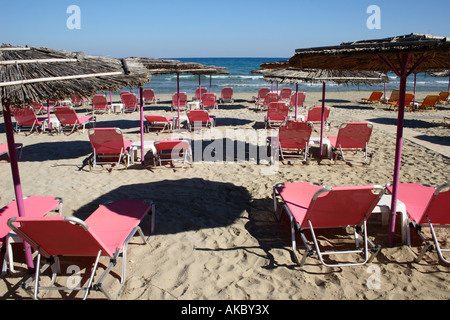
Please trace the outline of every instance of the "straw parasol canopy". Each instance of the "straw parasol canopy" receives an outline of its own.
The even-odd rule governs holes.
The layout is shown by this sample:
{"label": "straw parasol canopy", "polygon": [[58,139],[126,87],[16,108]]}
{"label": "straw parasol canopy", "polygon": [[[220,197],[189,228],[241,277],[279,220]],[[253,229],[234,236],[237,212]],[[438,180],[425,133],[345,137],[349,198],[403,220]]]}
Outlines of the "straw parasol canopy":
{"label": "straw parasol canopy", "polygon": [[46,48],[24,47],[19,47],[8,45],[0,45],[0,94],[4,103],[15,106],[20,106],[35,102],[41,102],[49,100],[58,100],[65,99],[75,93],[82,97],[89,97],[101,90],[116,90],[128,86],[142,85],[150,81],[151,75],[145,67],[136,63],[130,66],[124,59],[117,59],[85,55],[81,52],[70,52]]}
{"label": "straw parasol canopy", "polygon": [[332,70],[354,70],[377,71],[381,72],[392,71],[400,78],[398,118],[393,180],[393,187],[390,218],[389,223],[388,243],[392,246],[395,227],[397,200],[401,161],[401,152],[403,140],[403,133],[405,98],[407,77],[413,73],[439,71],[450,69],[450,40],[446,37],[440,37],[424,34],[416,34],[412,34],[381,39],[356,41],[342,44],[337,46],[332,46],[315,48],[297,49],[295,55],[289,59],[291,67],[302,68],[316,68]]}

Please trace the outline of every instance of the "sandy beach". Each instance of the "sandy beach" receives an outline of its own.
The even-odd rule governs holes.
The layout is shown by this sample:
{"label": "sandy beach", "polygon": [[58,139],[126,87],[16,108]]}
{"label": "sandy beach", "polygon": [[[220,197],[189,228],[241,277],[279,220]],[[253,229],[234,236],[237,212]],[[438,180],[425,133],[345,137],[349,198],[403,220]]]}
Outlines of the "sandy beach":
{"label": "sandy beach", "polygon": [[[322,266],[316,257],[310,257],[302,269],[296,263],[291,249],[289,220],[286,216],[279,222],[273,217],[273,185],[284,182],[317,182],[327,186],[382,185],[393,181],[397,113],[382,105],[361,104],[359,99],[370,96],[370,92],[327,92],[326,105],[330,107],[330,127],[325,136],[336,136],[340,123],[352,121],[368,121],[375,125],[368,149],[373,155],[370,165],[350,165],[325,159],[319,164],[315,152],[309,165],[298,163],[280,163],[275,169],[263,161],[258,163],[251,156],[233,161],[226,157],[212,157],[213,161],[194,161],[193,166],[175,170],[155,167],[151,153],[147,150],[143,165],[139,159],[126,170],[124,166],[111,170],[91,170],[82,164],[92,152],[87,133],[61,134],[15,134],[15,141],[24,145],[19,167],[24,196],[36,195],[57,196],[63,198],[63,215],[85,219],[101,204],[109,200],[138,198],[154,200],[157,212],[155,233],[149,237],[149,245],[141,245],[138,240],[128,246],[127,278],[119,300],[366,300],[449,299],[450,268],[439,261],[436,253],[428,253],[420,263],[413,262],[423,243],[412,230],[412,247],[402,244],[400,229],[398,224],[393,248],[387,245],[388,228],[381,225],[381,215],[375,213],[369,218],[368,232],[371,239],[383,248],[370,265],[334,268]],[[443,125],[443,116],[450,116],[450,105],[441,104],[438,111],[405,112],[405,127],[400,181],[440,186],[450,180],[450,128]],[[204,128],[202,135],[204,141],[216,141],[223,146],[229,132],[264,133],[264,112],[255,111],[252,93],[234,93],[235,102],[223,104],[211,112],[217,119],[213,135]],[[28,276],[20,244],[15,246],[15,274],[8,274],[0,279],[0,297],[8,300],[30,299],[29,295],[19,286],[19,282]],[[97,127],[119,127],[127,140],[140,141],[139,112],[127,114],[97,114]],[[0,208],[15,199],[9,162],[4,155],[0,161]],[[161,95],[159,104],[145,105],[144,114],[177,115],[170,108],[170,95]],[[306,92],[305,107],[299,109],[299,115],[306,115],[306,109],[321,104],[321,92]],[[180,136],[176,133],[145,132],[145,140],[162,140]],[[51,291],[45,294],[44,298],[72,299],[83,297]],[[84,276],[85,266],[76,260],[62,260],[62,270],[73,264],[80,264]],[[369,284],[376,270],[381,284],[375,288]],[[143,233],[150,236],[150,219],[142,222]],[[118,283],[110,277],[105,283],[113,292]],[[438,94],[434,92],[417,92],[416,99],[421,102],[427,94]],[[448,240],[450,231],[440,228],[437,233]],[[6,143],[2,116],[0,143]],[[100,293],[92,292],[88,299],[102,298]],[[193,133],[184,133],[183,137],[198,139]],[[323,234],[324,241],[334,241]],[[300,254],[304,248],[298,240]],[[60,282],[64,283],[67,274],[62,276]],[[319,136],[316,129],[311,136]]]}

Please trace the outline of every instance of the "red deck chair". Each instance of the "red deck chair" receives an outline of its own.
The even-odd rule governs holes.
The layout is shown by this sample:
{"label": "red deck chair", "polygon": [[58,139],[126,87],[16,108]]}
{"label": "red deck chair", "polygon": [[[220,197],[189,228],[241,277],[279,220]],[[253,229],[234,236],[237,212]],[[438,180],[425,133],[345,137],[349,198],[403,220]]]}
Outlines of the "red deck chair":
{"label": "red deck chair", "polygon": [[[450,217],[449,213],[450,203],[450,183],[447,183],[437,188],[416,183],[399,183],[397,198],[405,204],[408,217],[411,223],[410,224],[425,243],[415,262],[420,262],[426,252],[435,250],[443,263],[450,264],[450,260],[444,257],[444,252],[450,252],[450,249],[444,249],[440,246],[438,237],[436,236],[435,227],[450,227]],[[421,229],[428,226],[430,229],[432,240],[431,242]],[[407,227],[407,244],[411,245],[409,229]],[[392,186],[387,186],[388,191],[392,193]]]}
{"label": "red deck chair", "polygon": [[264,118],[265,126],[266,130],[268,127],[272,128],[279,127],[286,121],[287,121],[289,114],[289,108],[286,104],[285,102],[274,102],[270,103],[267,109],[267,113]]}
{"label": "red deck chair", "polygon": [[149,132],[151,128],[157,129],[162,131],[162,132],[167,129],[170,131],[173,129],[173,123],[174,117],[170,117],[159,115],[146,115],[145,117],[146,121],[147,119],[146,132]]}
{"label": "red deck chair", "polygon": [[189,141],[185,140],[164,140],[155,142],[156,156],[156,162],[158,166],[162,169],[163,163],[169,163],[171,169],[175,168],[175,163],[182,163],[182,167],[184,168],[186,164],[192,164],[192,156],[191,149]]}
{"label": "red deck chair", "polygon": [[290,88],[283,88],[280,92],[280,98],[286,101],[287,102],[289,102],[292,92],[292,89]]}
{"label": "red deck chair", "polygon": [[[305,121],[307,121],[313,124],[314,125],[320,125],[322,120],[322,106],[315,106],[309,110],[307,116],[305,117]],[[324,129],[327,130],[329,129],[329,123],[328,121],[330,113],[330,109],[329,108],[325,106],[324,113]]]}
{"label": "red deck chair", "polygon": [[88,99],[84,99],[77,95],[78,94],[73,94],[71,98],[72,102],[74,107],[81,107],[86,104],[88,103]]}
{"label": "red deck chair", "polygon": [[216,96],[214,93],[206,93],[204,94],[203,94],[201,102],[202,102],[202,107],[204,110],[217,109],[218,109],[217,97]]}
{"label": "red deck chair", "polygon": [[277,102],[280,100],[280,96],[276,93],[270,92],[265,97],[263,101],[259,102],[259,101],[255,103],[255,106],[260,110],[267,110],[268,106],[273,102]]}
{"label": "red deck chair", "polygon": [[260,102],[264,101],[264,100],[266,96],[270,91],[271,90],[267,87],[262,87],[264,88],[259,89],[257,96],[253,96],[253,97],[255,100],[255,102]]}
{"label": "red deck chair", "polygon": [[46,113],[46,109],[42,103],[37,102],[33,102],[30,106],[34,111],[36,115],[44,114],[45,111]]}
{"label": "red deck chair", "polygon": [[[11,273],[15,273],[13,261],[14,262],[12,246],[13,243],[22,243],[23,241],[13,233],[11,231],[7,224],[8,219],[15,217],[19,217],[18,212],[17,202],[14,201],[0,209],[0,247],[6,249],[5,252],[2,269],[2,276],[9,269]],[[27,217],[42,217],[52,212],[55,212],[62,216],[62,198],[47,196],[31,196],[23,199],[25,213]]]}
{"label": "red deck chair", "polygon": [[[314,253],[318,255],[320,262],[326,266],[349,266],[360,265],[371,262],[380,249],[367,237],[367,220],[383,194],[385,190],[379,186],[356,186],[327,188],[323,186],[313,185],[307,182],[276,184],[273,192],[274,202],[274,209],[278,220],[284,211],[288,214],[291,222],[291,228],[292,250],[296,252],[295,228],[299,229],[299,235],[307,248],[299,265],[303,266],[307,257]],[[355,239],[356,247],[359,247],[360,236],[364,245],[361,249],[344,251],[321,251],[321,246],[316,236],[317,229],[327,229],[331,231],[336,228],[345,228],[349,226],[355,228]],[[326,263],[322,256],[331,255],[341,255],[360,253],[364,259],[359,258],[352,262],[342,260],[336,263]],[[310,230],[313,244],[307,239],[305,230]],[[280,198],[283,205],[279,216],[277,204]],[[369,246],[371,247],[372,255],[369,255]]]}
{"label": "red deck chair", "polygon": [[[37,257],[35,281],[33,288],[29,283],[25,283],[25,289],[33,289],[33,296],[37,300],[39,290],[68,290],[85,291],[84,300],[91,290],[101,291],[108,299],[116,298],[122,287],[126,276],[127,246],[137,231],[146,245],[148,243],[139,225],[148,212],[152,210],[152,231],[155,215],[155,208],[151,201],[145,200],[117,200],[110,203],[102,205],[96,210],[84,221],[74,217],[33,217],[13,218],[8,221],[9,227],[38,251]],[[55,285],[56,275],[60,259],[66,257],[97,257],[86,287],[59,287]],[[111,295],[102,283],[104,279],[111,271],[119,259],[122,254],[122,270],[120,278],[120,288],[115,296]],[[53,270],[52,287],[39,287],[40,276],[40,262],[42,255],[46,258],[52,258],[56,266]],[[109,258],[108,265],[94,285],[94,278],[99,267],[99,261],[103,255]]]}
{"label": "red deck chair", "polygon": [[109,106],[105,96],[100,94],[98,94],[93,96],[92,101],[93,109],[93,113],[109,113],[111,109],[110,108],[110,104]]}
{"label": "red deck chair", "polygon": [[123,107],[124,112],[134,112],[136,111],[138,107],[137,98],[134,94],[130,93],[126,93],[128,94],[122,94],[121,97],[122,102],[124,106]]}
{"label": "red deck chair", "polygon": [[230,87],[224,87],[221,91],[221,95],[220,102],[222,103],[231,102],[229,103],[234,103],[233,94],[234,92],[232,88]]}
{"label": "red deck chair", "polygon": [[[339,156],[344,161],[348,163],[359,163],[368,164],[368,159],[370,156],[368,152],[368,145],[372,133],[373,125],[367,122],[350,122],[342,124],[339,128],[338,136],[328,137],[332,148],[332,151],[335,155],[335,162]],[[361,151],[363,154],[359,155]]]}
{"label": "red deck chair", "polygon": [[41,129],[41,132],[45,130],[47,118],[45,117],[37,117],[35,113],[32,108],[26,107],[21,108],[14,108],[13,115],[16,121],[16,133],[20,133],[23,128],[29,128],[28,134],[34,133],[33,131]]}
{"label": "red deck chair", "polygon": [[382,98],[383,94],[383,92],[379,91],[373,91],[369,97],[367,98],[361,98],[361,102],[366,103],[373,103],[377,102],[380,103],[380,99]]}
{"label": "red deck chair", "polygon": [[296,104],[296,96],[297,98],[297,107],[303,107],[306,96],[305,95],[303,92],[296,92],[290,97],[289,104],[290,109],[294,109]]}
{"label": "red deck chair", "polygon": [[[179,102],[180,100],[179,106],[180,110],[186,110],[187,108],[187,94],[184,92],[179,92]],[[176,93],[174,93],[172,97],[172,101],[171,110],[173,111],[177,111],[178,109],[178,94]]]}
{"label": "red deck chair", "polygon": [[[5,143],[0,145],[0,156],[4,155],[5,153],[9,158],[9,151],[7,143]],[[15,149],[18,150],[19,150],[19,159],[21,158],[22,154],[23,144],[21,143],[15,143]]]}
{"label": "red deck chair", "polygon": [[279,128],[279,133],[277,139],[269,139],[271,144],[272,155],[277,155],[278,150],[282,160],[289,160],[291,161],[296,159],[304,162],[309,163],[309,141],[312,131],[311,125],[306,122],[296,121],[288,121],[287,123]]}
{"label": "red deck chair", "polygon": [[144,89],[143,91],[143,95],[144,103],[148,103],[153,104],[151,103],[156,103],[160,100],[155,94],[154,90],[152,89]]}
{"label": "red deck chair", "polygon": [[202,87],[201,89],[200,87],[200,92],[198,88],[196,89],[194,97],[194,100],[200,100],[200,98],[201,96],[203,101],[203,96],[206,92],[207,94],[207,89]]}
{"label": "red deck chair", "polygon": [[211,128],[215,126],[215,122],[216,120],[215,116],[209,115],[207,111],[203,110],[191,110],[187,113],[188,121],[188,127],[189,131],[191,131],[195,129],[199,129],[203,127],[207,127]]}
{"label": "red deck chair", "polygon": [[74,110],[69,107],[56,107],[54,112],[61,125],[61,130],[64,132],[70,132],[67,134],[71,134],[80,128],[82,128],[84,133],[85,128],[86,124],[91,124],[92,121],[94,121],[94,128],[95,126],[95,116],[78,116],[75,110]]}
{"label": "red deck chair", "polygon": [[129,165],[131,157],[131,146],[132,142],[124,139],[122,132],[119,128],[91,128],[89,131],[89,138],[93,152],[92,159],[89,167],[94,168],[98,165],[110,164],[112,169],[113,166],[119,166],[120,162],[124,162],[126,167]]}

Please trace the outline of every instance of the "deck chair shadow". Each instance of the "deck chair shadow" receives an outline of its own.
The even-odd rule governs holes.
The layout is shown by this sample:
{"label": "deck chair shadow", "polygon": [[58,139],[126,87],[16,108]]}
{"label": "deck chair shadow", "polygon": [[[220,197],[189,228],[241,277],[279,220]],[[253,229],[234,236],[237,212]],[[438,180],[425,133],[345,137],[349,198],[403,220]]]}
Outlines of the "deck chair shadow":
{"label": "deck chair shadow", "polygon": [[371,156],[368,152],[368,145],[372,133],[373,125],[367,122],[350,122],[341,124],[337,136],[328,137],[332,150],[332,156],[334,153],[334,161],[337,161],[338,157],[347,163],[361,163],[366,164],[370,163]]}
{"label": "deck chair shadow", "polygon": [[380,103],[381,101],[382,95],[383,97],[383,92],[381,91],[373,91],[369,97],[367,98],[361,98],[361,102],[364,103]]}
{"label": "deck chair shadow", "polygon": [[161,130],[159,131],[163,132],[167,129],[169,132],[172,131],[173,127],[173,123],[174,117],[171,117],[159,115],[146,115],[145,118],[147,122],[145,127],[145,131],[149,133],[151,129]]}
{"label": "deck chair shadow", "polygon": [[207,111],[203,110],[190,110],[187,114],[187,122],[189,131],[200,129],[204,127],[209,128],[213,128],[215,125],[216,121],[216,117],[212,115],[210,115]]}
{"label": "deck chair shadow", "polygon": [[[151,201],[127,199],[128,200],[118,200],[100,206],[84,221],[74,217],[34,217],[12,218],[8,220],[8,225],[20,237],[27,242],[37,251],[36,266],[36,272],[33,278],[28,279],[24,284],[24,288],[32,291],[34,299],[38,299],[39,292],[45,290],[65,290],[86,291],[82,299],[86,299],[91,291],[100,291],[109,299],[114,299],[118,296],[126,278],[127,246],[137,232],[145,244],[149,244],[139,225],[145,216],[151,211],[152,231],[154,226],[155,208]],[[86,287],[57,286],[56,277],[60,272],[59,268],[60,260],[66,257],[73,259],[84,257],[94,257],[95,261]],[[103,284],[104,279],[111,274],[113,269],[122,254],[122,258],[120,278],[120,287],[116,294],[111,294]],[[41,274],[41,257],[51,260],[42,268],[52,266],[52,282],[50,287],[40,286]],[[100,268],[100,261],[101,257],[107,257],[109,261],[108,265],[94,283],[94,279]]]}
{"label": "deck chair shadow", "polygon": [[161,168],[166,164],[168,164],[170,169],[177,168],[176,164],[181,163],[183,168],[187,165],[192,165],[192,153],[190,143],[190,141],[186,140],[181,140],[171,139],[169,140],[164,140],[155,142],[156,155],[155,156],[156,160],[156,164]]}
{"label": "deck chair shadow", "polygon": [[118,128],[91,128],[88,133],[93,153],[90,162],[90,169],[95,168],[98,166],[111,165],[111,168],[119,166],[123,161],[127,169],[130,163],[131,155],[131,141],[125,140],[122,131]]}
{"label": "deck chair shadow", "polygon": [[230,87],[224,87],[221,91],[220,103],[225,103],[229,102],[230,103],[234,103],[233,94],[234,92],[232,88]]}
{"label": "deck chair shadow", "polygon": [[82,128],[83,134],[87,123],[91,126],[95,127],[95,123],[96,119],[95,116],[78,116],[75,110],[74,110],[69,107],[56,107],[54,112],[61,125],[61,131],[69,135],[81,128]]}
{"label": "deck chair shadow", "polygon": [[179,97],[179,106],[180,110],[186,110],[187,108],[187,94],[184,92],[179,92],[179,94],[175,93],[172,95],[172,99],[171,110],[173,111],[177,111],[178,109],[178,95]]}
{"label": "deck chair shadow", "polygon": [[301,161],[309,164],[310,159],[309,148],[309,142],[312,132],[312,128],[310,124],[306,122],[296,121],[288,121],[279,128],[278,136],[276,138],[272,137],[268,138],[271,150],[272,164],[274,161],[273,157],[279,155],[283,161],[287,160],[292,161]]}
{"label": "deck chair shadow", "polygon": [[[323,265],[331,267],[337,267],[361,265],[371,262],[379,251],[380,247],[376,245],[368,238],[367,221],[384,192],[386,190],[380,186],[355,186],[326,188],[321,185],[315,185],[308,182],[276,184],[273,190],[274,209],[276,217],[280,219],[283,212],[288,214],[291,224],[291,239],[293,252],[297,253],[295,228],[299,231],[299,235],[305,246],[305,251],[299,265],[303,266],[309,256],[316,254]],[[360,247],[358,242],[362,241],[362,248],[354,250],[346,250],[322,251],[320,241],[316,235],[317,229],[326,229],[330,232],[339,228],[345,228],[351,226],[354,230],[356,248]],[[331,263],[327,262],[324,257],[330,255],[343,257]],[[310,233],[312,241],[308,240],[306,233],[307,229]],[[278,209],[278,201],[282,202],[282,208]],[[353,257],[357,253],[359,257]]]}
{"label": "deck chair shadow", "polygon": [[21,108],[14,108],[13,115],[16,121],[15,131],[18,133],[25,129],[28,129],[28,132],[24,134],[28,135],[36,131],[39,133],[39,129],[44,132],[47,124],[47,117],[37,117],[35,113],[32,108],[26,107]]}
{"label": "deck chair shadow", "polygon": [[[416,183],[400,183],[398,187],[398,191],[397,195],[398,199],[405,204],[410,226],[416,231],[424,243],[423,247],[415,261],[417,262],[421,261],[426,252],[434,251],[437,252],[439,259],[446,264],[450,264],[450,259],[443,254],[450,252],[450,248],[441,248],[441,243],[445,243],[447,239],[439,239],[436,232],[435,228],[442,227],[450,227],[450,217],[449,213],[450,203],[450,183],[444,184],[437,188]],[[407,244],[411,246],[410,228],[406,228],[407,232]],[[429,227],[431,235],[431,240],[425,234],[423,230],[424,227]],[[393,192],[392,186],[386,186],[389,193]]]}
{"label": "deck chair shadow", "polygon": [[279,127],[285,122],[288,120],[289,112],[289,108],[285,102],[273,102],[271,103],[270,103],[267,109],[267,113],[264,117],[265,128],[275,128]]}
{"label": "deck chair shadow", "polygon": [[97,94],[93,96],[92,101],[93,110],[92,110],[94,114],[97,113],[109,113],[111,110],[110,106],[107,101],[106,96],[105,96],[101,94]]}
{"label": "deck chair shadow", "polygon": [[213,93],[206,93],[202,95],[202,97],[201,101],[203,110],[219,109],[218,108],[217,98],[216,95]]}
{"label": "deck chair shadow", "polygon": [[[19,217],[17,202],[13,201],[4,207],[0,209],[0,247],[5,250],[2,268],[2,275],[6,274],[9,268],[10,273],[15,273],[14,265],[13,248],[13,244],[19,243],[23,243],[22,238],[19,237],[8,228],[7,222],[10,218]],[[23,199],[24,209],[27,217],[42,217],[51,213],[55,213],[61,216],[62,214],[62,207],[63,199],[58,197],[44,196],[31,196]]]}
{"label": "deck chair shadow", "polygon": [[157,104],[157,103],[160,99],[156,96],[154,90],[149,88],[143,90],[143,94],[144,104],[153,104],[153,103]]}

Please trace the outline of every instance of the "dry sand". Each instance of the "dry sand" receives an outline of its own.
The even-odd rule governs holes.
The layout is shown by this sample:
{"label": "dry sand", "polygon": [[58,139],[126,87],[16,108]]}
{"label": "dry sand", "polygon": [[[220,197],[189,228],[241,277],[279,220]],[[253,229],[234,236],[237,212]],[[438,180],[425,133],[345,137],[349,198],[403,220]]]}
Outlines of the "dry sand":
{"label": "dry sand", "polygon": [[[384,185],[392,181],[394,161],[396,114],[382,105],[364,105],[357,102],[363,97],[368,97],[370,92],[328,92],[327,103],[331,108],[331,127],[324,135],[336,135],[339,124],[349,121],[370,121],[375,125],[369,147],[373,155],[372,163],[366,166],[335,163],[325,160],[320,164],[313,158],[310,164],[282,164],[270,174],[261,170],[270,166],[249,161],[217,163],[195,161],[192,167],[176,170],[155,168],[149,153],[143,165],[137,163],[125,169],[91,171],[82,163],[92,152],[86,132],[69,135],[15,134],[16,141],[25,144],[19,167],[24,195],[39,195],[58,196],[64,199],[63,214],[85,219],[104,201],[122,198],[139,198],[152,199],[156,205],[157,214],[156,233],[150,236],[149,245],[130,244],[128,248],[128,263],[126,283],[118,299],[129,300],[146,300],[239,299],[260,300],[329,299],[333,300],[366,299],[449,299],[449,267],[439,263],[436,253],[428,253],[420,264],[413,261],[422,244],[412,231],[412,248],[402,244],[398,225],[394,248],[387,247],[387,227],[382,227],[380,215],[371,215],[368,230],[372,240],[384,248],[371,264],[353,267],[331,268],[322,266],[316,257],[310,257],[303,269],[293,261],[288,218],[276,223],[273,214],[272,189],[276,183],[301,181],[318,182],[330,186],[377,184]],[[443,126],[443,116],[450,116],[450,105],[442,105],[439,111],[406,113],[401,178],[401,182],[415,182],[438,186],[450,180],[450,128]],[[211,112],[217,117],[217,130],[245,129],[263,131],[264,112],[255,112],[251,98],[255,93],[235,94],[235,103],[223,105]],[[5,299],[30,299],[18,284],[27,274],[20,245],[16,247],[16,272],[0,279],[0,295]],[[97,127],[121,127],[127,140],[139,141],[139,112],[129,114],[97,115]],[[1,207],[15,199],[9,163],[3,158],[0,162]],[[159,104],[145,106],[145,114],[176,115],[170,111],[169,95],[163,95]],[[305,106],[320,105],[321,93],[307,92]],[[161,140],[173,136],[169,133],[145,133],[145,140]],[[46,298],[74,298],[57,292],[48,292]],[[370,285],[374,275],[379,275],[380,285],[377,289]],[[149,220],[143,220],[144,233],[149,234]],[[105,282],[113,292],[117,285],[117,281]],[[80,264],[76,260],[63,262],[63,272],[69,264]],[[428,92],[417,92],[417,98],[420,102]],[[449,240],[448,231],[438,230],[441,236]],[[99,293],[93,292],[89,298],[102,297]],[[6,135],[1,134],[0,143],[6,142]],[[322,238],[327,242],[327,233]],[[302,108],[300,114],[307,114]],[[59,282],[64,284],[65,276]]]}

